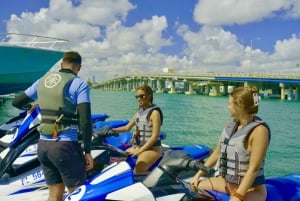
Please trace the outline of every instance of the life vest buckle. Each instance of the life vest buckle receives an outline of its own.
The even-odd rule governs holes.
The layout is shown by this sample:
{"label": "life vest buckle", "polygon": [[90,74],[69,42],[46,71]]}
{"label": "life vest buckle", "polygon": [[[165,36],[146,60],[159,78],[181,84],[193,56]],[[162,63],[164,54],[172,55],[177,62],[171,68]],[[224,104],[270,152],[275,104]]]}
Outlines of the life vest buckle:
{"label": "life vest buckle", "polygon": [[62,119],[64,115],[65,114],[61,114],[55,121],[55,125],[54,130],[52,134],[52,139],[57,139],[58,133],[58,128],[57,127],[60,122]]}

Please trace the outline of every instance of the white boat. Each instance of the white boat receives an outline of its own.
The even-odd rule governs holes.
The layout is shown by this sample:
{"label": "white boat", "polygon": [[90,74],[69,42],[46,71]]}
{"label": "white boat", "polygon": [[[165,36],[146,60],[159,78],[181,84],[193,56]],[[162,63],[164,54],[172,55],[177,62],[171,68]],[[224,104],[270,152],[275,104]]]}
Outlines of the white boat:
{"label": "white boat", "polygon": [[[1,62],[0,73],[0,95],[3,95],[17,92],[25,89],[46,72],[51,68],[62,58],[63,54],[62,50],[55,49],[55,46],[60,43],[65,43],[69,41],[59,39],[34,35],[32,35],[9,33],[5,34],[0,34],[0,58]],[[28,42],[28,37],[30,39]]]}

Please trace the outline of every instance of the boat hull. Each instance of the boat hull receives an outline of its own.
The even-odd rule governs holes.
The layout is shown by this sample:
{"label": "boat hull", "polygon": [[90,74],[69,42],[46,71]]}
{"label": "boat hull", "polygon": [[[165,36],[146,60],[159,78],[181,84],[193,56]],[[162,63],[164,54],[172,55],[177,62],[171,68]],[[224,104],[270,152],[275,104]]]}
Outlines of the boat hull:
{"label": "boat hull", "polygon": [[30,85],[44,74],[60,60],[63,56],[63,52],[58,50],[46,49],[31,47],[20,46],[6,45],[0,45],[1,64],[0,77],[0,95],[12,93],[26,89]]}

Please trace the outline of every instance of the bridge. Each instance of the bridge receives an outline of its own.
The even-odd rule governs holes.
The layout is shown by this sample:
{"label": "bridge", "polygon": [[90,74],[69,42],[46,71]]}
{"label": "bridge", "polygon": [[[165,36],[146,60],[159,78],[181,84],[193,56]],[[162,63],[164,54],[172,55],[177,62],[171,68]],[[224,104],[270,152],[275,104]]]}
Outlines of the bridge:
{"label": "bridge", "polygon": [[145,84],[149,85],[158,93],[174,93],[197,94],[206,94],[212,96],[227,95],[233,87],[244,86],[254,86],[259,88],[261,95],[266,98],[271,98],[276,97],[282,100],[287,99],[291,100],[292,99],[299,100],[300,96],[300,74],[265,73],[192,73],[188,72],[180,73],[168,73],[146,73],[142,74],[138,73],[119,76],[99,83],[95,83],[91,88],[105,90],[127,90],[129,91],[134,90],[139,86]]}

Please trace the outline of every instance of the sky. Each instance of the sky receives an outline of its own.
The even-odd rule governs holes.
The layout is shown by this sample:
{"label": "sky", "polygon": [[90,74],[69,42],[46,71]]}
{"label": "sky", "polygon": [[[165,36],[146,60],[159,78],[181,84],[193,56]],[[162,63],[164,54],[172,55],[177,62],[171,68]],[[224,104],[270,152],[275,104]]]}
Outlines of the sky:
{"label": "sky", "polygon": [[[98,82],[129,74],[148,73],[161,73],[164,68],[172,68],[177,72],[200,73],[204,72],[227,73],[235,72],[250,73],[300,73],[300,0],[168,0],[20,0],[0,0],[0,33],[13,33],[30,34],[65,39],[70,42],[59,48],[77,51],[83,56],[82,69],[78,75],[86,79],[94,79]],[[53,68],[59,68],[59,62]]]}

